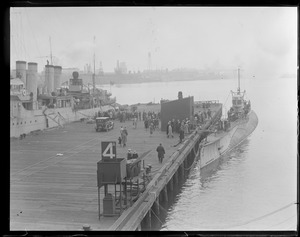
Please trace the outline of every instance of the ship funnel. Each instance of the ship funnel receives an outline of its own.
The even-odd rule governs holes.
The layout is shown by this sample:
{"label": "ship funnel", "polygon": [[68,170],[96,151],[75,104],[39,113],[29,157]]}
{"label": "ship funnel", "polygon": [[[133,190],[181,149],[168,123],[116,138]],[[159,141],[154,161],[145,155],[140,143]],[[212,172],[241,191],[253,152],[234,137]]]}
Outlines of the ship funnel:
{"label": "ship funnel", "polygon": [[26,61],[16,61],[16,77],[22,80],[24,84],[24,87],[26,87]]}
{"label": "ship funnel", "polygon": [[53,65],[45,65],[45,83],[47,87],[47,91],[49,95],[50,94],[54,91],[54,69]]}
{"label": "ship funnel", "polygon": [[183,99],[183,96],[182,91],[179,91],[178,94],[178,99]]}
{"label": "ship funnel", "polygon": [[33,101],[36,101],[37,99],[37,68],[38,64],[34,62],[30,62],[28,63],[27,78],[27,82],[26,87],[29,93],[33,92]]}
{"label": "ship funnel", "polygon": [[54,90],[55,90],[60,87],[61,83],[61,79],[62,67],[60,66],[54,66]]}

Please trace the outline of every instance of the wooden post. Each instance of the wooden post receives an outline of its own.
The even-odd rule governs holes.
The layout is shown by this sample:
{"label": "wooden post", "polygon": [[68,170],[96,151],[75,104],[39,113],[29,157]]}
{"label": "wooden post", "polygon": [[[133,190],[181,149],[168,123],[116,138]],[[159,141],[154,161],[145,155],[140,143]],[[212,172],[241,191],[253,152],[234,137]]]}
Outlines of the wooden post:
{"label": "wooden post", "polygon": [[141,231],[142,229],[141,223],[140,223],[136,230],[137,231]]}
{"label": "wooden post", "polygon": [[145,229],[146,230],[151,230],[151,209],[150,209],[145,216],[143,220],[144,221]]}
{"label": "wooden post", "polygon": [[196,156],[196,152],[197,154],[196,150],[195,145],[192,150],[193,152],[193,156],[195,159]]}
{"label": "wooden post", "polygon": [[184,166],[182,167],[184,167],[183,171],[184,169],[184,175],[185,173],[185,169],[189,168],[188,167],[188,166],[187,162],[188,164],[187,157],[184,161]]}
{"label": "wooden post", "polygon": [[164,201],[167,205],[168,201],[168,198],[167,187],[165,186],[163,190]]}
{"label": "wooden post", "polygon": [[173,182],[174,188],[174,189],[178,189],[179,188],[178,177],[179,170],[177,170],[174,175],[173,178],[174,184]]}
{"label": "wooden post", "polygon": [[171,192],[173,192],[173,182],[172,178],[170,179],[168,184]]}
{"label": "wooden post", "polygon": [[181,174],[180,178],[182,183],[184,182],[184,178],[185,172],[184,174],[184,169],[185,165],[184,167],[184,161],[182,165],[181,163],[180,169],[181,173],[180,171]]}
{"label": "wooden post", "polygon": [[100,207],[100,189],[98,186],[98,211],[99,209],[98,213],[99,221],[100,219],[101,212]]}
{"label": "wooden post", "polygon": [[151,208],[148,213],[149,226],[148,224],[149,228],[150,231],[152,227],[152,225],[151,221],[152,223],[151,217],[151,213],[152,215],[151,210]]}
{"label": "wooden post", "polygon": [[160,214],[159,207],[159,201],[157,198],[153,204],[154,213],[158,216]]}
{"label": "wooden post", "polygon": [[159,203],[162,203],[163,201],[163,195],[162,194],[163,190],[162,190],[159,195],[158,197]]}
{"label": "wooden post", "polygon": [[123,194],[122,196],[122,182],[120,182],[120,216],[123,210],[122,199]]}

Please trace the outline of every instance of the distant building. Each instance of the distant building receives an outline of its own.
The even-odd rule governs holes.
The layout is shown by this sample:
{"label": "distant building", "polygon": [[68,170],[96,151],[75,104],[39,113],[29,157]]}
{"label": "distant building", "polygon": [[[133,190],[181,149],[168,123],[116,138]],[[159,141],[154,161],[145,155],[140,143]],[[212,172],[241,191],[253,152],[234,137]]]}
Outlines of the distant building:
{"label": "distant building", "polygon": [[119,62],[119,60],[117,60],[117,65],[115,69],[115,73],[118,74],[127,74],[127,67],[125,62]]}
{"label": "distant building", "polygon": [[78,71],[77,72],[81,70],[78,68],[74,68],[76,67],[72,68],[62,68],[62,74],[66,74],[71,76],[74,71]]}

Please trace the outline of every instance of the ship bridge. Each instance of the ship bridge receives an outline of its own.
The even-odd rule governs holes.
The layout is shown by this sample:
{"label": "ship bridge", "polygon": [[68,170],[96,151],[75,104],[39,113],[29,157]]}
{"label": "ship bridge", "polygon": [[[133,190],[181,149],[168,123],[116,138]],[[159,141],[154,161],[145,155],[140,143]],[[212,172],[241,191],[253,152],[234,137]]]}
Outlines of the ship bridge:
{"label": "ship bridge", "polygon": [[242,110],[244,106],[244,99],[245,91],[243,92],[239,92],[241,91],[235,92],[231,91],[232,93],[232,106],[235,112],[239,112],[242,111]]}

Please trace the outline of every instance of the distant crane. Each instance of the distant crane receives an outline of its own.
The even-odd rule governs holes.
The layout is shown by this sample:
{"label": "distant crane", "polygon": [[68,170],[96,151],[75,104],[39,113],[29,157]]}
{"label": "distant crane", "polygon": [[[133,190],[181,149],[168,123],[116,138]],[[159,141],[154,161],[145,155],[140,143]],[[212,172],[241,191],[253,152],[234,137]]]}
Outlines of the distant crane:
{"label": "distant crane", "polygon": [[94,37],[94,49],[93,60],[94,64],[93,79],[93,94],[95,94],[95,35]]}

